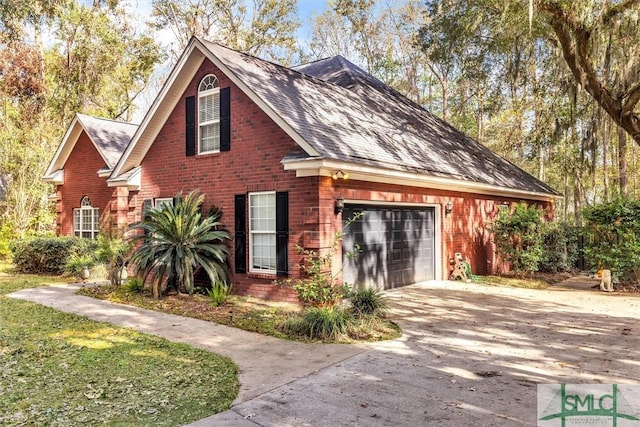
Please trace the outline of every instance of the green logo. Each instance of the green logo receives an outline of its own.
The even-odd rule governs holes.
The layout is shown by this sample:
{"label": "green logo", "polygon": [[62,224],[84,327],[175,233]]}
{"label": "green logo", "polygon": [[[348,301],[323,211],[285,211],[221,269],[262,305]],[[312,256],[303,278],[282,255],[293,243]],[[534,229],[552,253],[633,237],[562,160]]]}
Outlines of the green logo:
{"label": "green logo", "polygon": [[[594,425],[595,417],[603,417],[602,421],[610,418],[613,427],[617,427],[619,419],[634,421],[640,421],[640,419],[619,389],[619,385],[613,384],[610,390],[603,391],[601,385],[591,385],[591,389],[585,392],[567,391],[567,385],[562,383],[538,420],[543,421],[559,419],[562,427],[566,426],[568,419],[571,425]],[[589,385],[572,385],[572,389],[581,388],[589,388]],[[540,397],[540,386],[539,388],[539,399]]]}

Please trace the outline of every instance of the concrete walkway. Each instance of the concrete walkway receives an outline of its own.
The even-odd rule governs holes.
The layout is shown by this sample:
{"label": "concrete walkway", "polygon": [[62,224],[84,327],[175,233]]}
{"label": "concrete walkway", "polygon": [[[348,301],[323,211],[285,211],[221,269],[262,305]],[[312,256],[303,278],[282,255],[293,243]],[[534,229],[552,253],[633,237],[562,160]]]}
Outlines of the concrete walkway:
{"label": "concrete walkway", "polygon": [[239,366],[240,391],[234,405],[256,397],[264,393],[367,350],[365,346],[331,344],[327,345],[309,344],[279,339],[210,322],[113,303],[75,294],[82,284],[66,284],[22,290],[9,294],[9,297],[31,301],[63,311],[83,316],[94,320],[106,322],[163,337],[171,341],[184,343],[229,357]]}
{"label": "concrete walkway", "polygon": [[[536,426],[541,413],[537,405],[537,384],[552,383],[640,384],[640,297],[634,294],[602,293],[590,288],[594,281],[574,280],[545,290],[532,290],[468,283],[431,281],[390,291],[391,317],[403,328],[403,336],[397,340],[364,346],[312,345],[280,340],[201,321],[113,304],[72,294],[78,286],[61,286],[20,291],[10,295],[89,317],[163,336],[232,357],[240,367],[241,394],[230,410],[193,423],[191,427],[330,426]],[[634,406],[635,413],[640,413],[640,395],[627,398]]]}

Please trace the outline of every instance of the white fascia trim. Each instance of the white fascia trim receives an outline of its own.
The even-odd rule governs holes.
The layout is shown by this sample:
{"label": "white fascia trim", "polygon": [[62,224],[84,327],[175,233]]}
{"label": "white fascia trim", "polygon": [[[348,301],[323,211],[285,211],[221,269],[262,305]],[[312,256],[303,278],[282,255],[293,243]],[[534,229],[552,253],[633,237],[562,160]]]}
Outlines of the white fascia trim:
{"label": "white fascia trim", "polygon": [[[185,49],[181,57],[180,57],[156,98],[144,117],[141,123],[132,138],[126,149],[113,169],[111,176],[116,178],[124,172],[122,170],[134,149],[140,141],[142,136],[145,132],[146,128],[153,119],[169,93],[175,84],[177,79],[185,65],[188,61],[194,49],[196,39],[192,38],[191,42]],[[190,76],[189,82],[194,77]],[[154,142],[149,141],[149,146]],[[205,59],[203,54],[202,59]],[[146,153],[149,147],[147,147]]]}
{"label": "white fascia trim", "polygon": [[107,187],[126,187],[132,191],[136,191],[140,190],[141,186],[142,167],[140,165],[126,178],[119,179],[118,177],[107,180]]}
{"label": "white fascia trim", "polygon": [[112,169],[99,169],[97,173],[99,177],[103,178],[107,178],[111,175],[112,171]]}
{"label": "white fascia trim", "polygon": [[44,174],[43,179],[46,181],[48,177],[52,176],[57,170],[62,169],[71,151],[67,146],[70,140],[73,139],[73,146],[74,146],[83,128],[78,119],[78,116],[76,115],[67,129],[55,153]]}
{"label": "white fascia trim", "polygon": [[296,177],[321,176],[331,176],[335,170],[341,170],[349,174],[349,179],[400,185],[406,185],[425,188],[431,188],[452,191],[481,194],[550,202],[561,197],[545,193],[513,189],[505,187],[450,178],[436,177],[403,171],[399,171],[349,163],[337,160],[317,159],[305,159],[301,160],[288,160],[282,161],[285,170],[296,170]]}
{"label": "white fascia trim", "polygon": [[64,184],[64,170],[60,169],[48,175],[43,176],[42,179],[46,182],[57,185],[61,185]]}
{"label": "white fascia trim", "polygon": [[320,154],[271,107],[246,84],[233,73],[224,63],[208,49],[202,43],[198,38],[196,42],[199,46],[201,50],[210,61],[215,65],[235,84],[256,104],[306,152],[310,156],[319,156]]}

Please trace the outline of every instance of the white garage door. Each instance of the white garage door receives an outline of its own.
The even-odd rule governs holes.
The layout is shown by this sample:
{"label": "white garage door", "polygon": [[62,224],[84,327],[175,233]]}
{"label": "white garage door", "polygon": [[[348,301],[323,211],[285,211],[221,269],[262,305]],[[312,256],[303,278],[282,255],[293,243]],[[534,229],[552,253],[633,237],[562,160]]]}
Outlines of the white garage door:
{"label": "white garage door", "polygon": [[[391,207],[347,205],[343,213],[343,280],[352,285],[360,285],[389,289],[435,278],[435,208]],[[360,252],[356,258],[349,258],[346,252],[353,252],[357,244],[360,248]],[[355,221],[347,226],[346,222],[360,212],[363,214]]]}

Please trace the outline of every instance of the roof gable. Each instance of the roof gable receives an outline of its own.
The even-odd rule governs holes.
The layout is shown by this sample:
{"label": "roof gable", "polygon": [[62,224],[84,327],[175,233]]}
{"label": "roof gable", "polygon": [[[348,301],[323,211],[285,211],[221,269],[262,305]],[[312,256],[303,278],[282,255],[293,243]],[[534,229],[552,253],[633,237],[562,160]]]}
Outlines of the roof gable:
{"label": "roof gable", "polygon": [[76,114],[65,134],[44,175],[45,180],[52,179],[57,172],[63,169],[82,132],[85,132],[101,157],[105,162],[105,167],[110,170],[117,163],[139,125],[124,122],[101,118],[94,117],[82,114]]}

